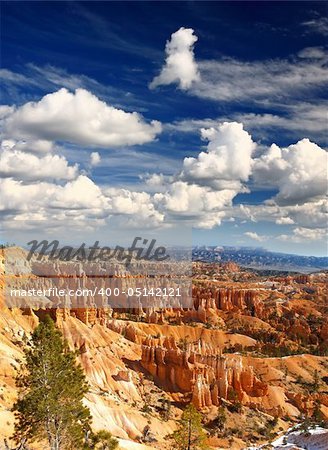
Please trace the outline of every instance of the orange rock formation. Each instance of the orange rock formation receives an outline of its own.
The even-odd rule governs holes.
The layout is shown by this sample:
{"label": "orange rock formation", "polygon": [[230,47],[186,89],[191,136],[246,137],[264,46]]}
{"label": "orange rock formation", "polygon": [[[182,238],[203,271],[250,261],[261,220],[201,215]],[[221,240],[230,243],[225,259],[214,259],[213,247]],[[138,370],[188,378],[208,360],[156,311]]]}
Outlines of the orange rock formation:
{"label": "orange rock formation", "polygon": [[234,355],[229,358],[223,356],[221,352],[200,341],[197,345],[187,344],[185,349],[179,348],[175,340],[171,337],[157,340],[150,338],[146,339],[142,347],[141,365],[146,369],[164,385],[169,389],[191,394],[192,400],[196,407],[201,408],[214,405],[219,406],[222,399],[244,401],[249,397],[261,397],[267,394],[267,385],[257,379],[251,366],[244,367],[240,355]]}

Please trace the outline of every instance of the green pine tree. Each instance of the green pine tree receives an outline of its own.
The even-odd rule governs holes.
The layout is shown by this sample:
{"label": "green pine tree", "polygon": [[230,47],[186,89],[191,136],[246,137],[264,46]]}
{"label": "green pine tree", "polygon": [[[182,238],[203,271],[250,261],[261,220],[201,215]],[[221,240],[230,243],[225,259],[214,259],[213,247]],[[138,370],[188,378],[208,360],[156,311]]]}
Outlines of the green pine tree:
{"label": "green pine tree", "polygon": [[316,400],[314,404],[314,407],[311,419],[314,425],[321,425],[324,419],[323,413],[321,411],[321,405],[319,400]]}
{"label": "green pine tree", "polygon": [[313,388],[313,392],[317,392],[320,386],[320,377],[317,369],[315,369],[314,374]]}
{"label": "green pine tree", "polygon": [[192,404],[189,404],[183,413],[180,422],[180,426],[178,430],[173,433],[173,438],[177,446],[176,448],[180,450],[205,450],[209,447],[205,444],[206,437],[205,433],[202,428],[201,419],[201,415]]}
{"label": "green pine tree", "polygon": [[215,423],[220,432],[222,432],[224,429],[227,419],[226,413],[224,407],[222,406],[218,409],[218,413]]}
{"label": "green pine tree", "polygon": [[14,406],[16,421],[14,437],[17,443],[25,439],[29,442],[38,441],[48,442],[50,450],[83,449],[85,436],[90,430],[91,415],[88,408],[83,405],[82,400],[88,389],[84,374],[81,367],[77,365],[75,355],[69,348],[60,331],[56,329],[53,321],[47,316],[45,320],[41,322],[32,334],[31,345],[24,350],[26,362],[19,374],[16,381],[20,391],[19,399]]}
{"label": "green pine tree", "polygon": [[89,441],[89,445],[86,445],[85,449],[108,450],[113,450],[117,449],[118,445],[118,443],[117,439],[113,438],[110,432],[108,432],[104,430],[100,430],[100,431],[91,434]]}

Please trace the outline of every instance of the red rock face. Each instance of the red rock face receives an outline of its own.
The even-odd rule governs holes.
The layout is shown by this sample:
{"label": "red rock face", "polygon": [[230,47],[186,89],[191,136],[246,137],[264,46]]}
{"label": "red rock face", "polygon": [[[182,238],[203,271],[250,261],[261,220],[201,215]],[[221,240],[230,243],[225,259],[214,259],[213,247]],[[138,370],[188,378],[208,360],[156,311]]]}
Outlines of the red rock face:
{"label": "red rock face", "polygon": [[324,323],[321,329],[320,334],[321,339],[325,341],[328,341],[328,322],[326,323]]}
{"label": "red rock face", "polygon": [[248,289],[221,288],[217,288],[213,286],[204,287],[202,286],[193,286],[193,292],[194,306],[198,311],[198,308],[205,309],[216,309],[224,311],[237,311],[239,310],[247,312],[251,315],[261,316],[263,307],[262,303],[258,297],[257,291]]}
{"label": "red rock face", "polygon": [[228,262],[224,263],[223,262],[222,267],[223,267],[225,271],[230,272],[236,272],[240,271],[240,269],[239,265],[231,261]]}
{"label": "red rock face", "polygon": [[258,298],[258,294],[256,290],[247,289],[219,288],[212,285],[209,284],[200,286],[200,285],[193,286],[192,292],[193,300],[193,307],[188,309],[163,309],[159,311],[149,308],[145,314],[146,323],[154,323],[159,324],[168,323],[173,320],[178,324],[191,322],[192,321],[205,323],[209,321],[214,322],[219,320],[217,314],[218,311],[234,312],[241,312],[245,314],[262,318],[264,315],[262,301]]}
{"label": "red rock face", "polygon": [[294,277],[294,279],[297,283],[302,284],[306,284],[310,282],[311,280],[311,275],[307,275],[304,274]]}
{"label": "red rock face", "polygon": [[40,318],[48,315],[57,323],[70,317],[75,317],[85,324],[88,325],[93,325],[97,323],[102,325],[106,325],[109,317],[112,315],[112,310],[109,308],[77,308],[73,309],[65,308],[48,308],[44,309],[40,309],[33,312]]}
{"label": "red rock face", "polygon": [[201,341],[196,345],[187,343],[183,349],[179,348],[173,337],[160,339],[147,338],[142,347],[141,365],[169,390],[185,393],[190,393],[193,402],[197,408],[207,407],[213,405],[220,405],[222,399],[245,402],[247,397],[261,397],[266,395],[268,387],[255,377],[252,366],[243,367],[242,358],[238,355],[223,356],[219,350],[215,350]]}

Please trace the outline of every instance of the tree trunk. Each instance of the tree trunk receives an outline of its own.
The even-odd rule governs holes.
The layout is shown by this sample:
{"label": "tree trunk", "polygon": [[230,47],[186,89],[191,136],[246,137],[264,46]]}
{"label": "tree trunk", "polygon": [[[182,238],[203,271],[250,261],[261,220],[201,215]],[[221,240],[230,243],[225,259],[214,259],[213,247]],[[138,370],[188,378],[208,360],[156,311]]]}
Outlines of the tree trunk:
{"label": "tree trunk", "polygon": [[51,450],[60,450],[60,444],[58,439],[56,438],[55,438],[52,443],[51,446]]}
{"label": "tree trunk", "polygon": [[188,424],[189,429],[188,430],[188,445],[187,450],[191,450],[191,436],[192,428],[191,419],[189,419]]}

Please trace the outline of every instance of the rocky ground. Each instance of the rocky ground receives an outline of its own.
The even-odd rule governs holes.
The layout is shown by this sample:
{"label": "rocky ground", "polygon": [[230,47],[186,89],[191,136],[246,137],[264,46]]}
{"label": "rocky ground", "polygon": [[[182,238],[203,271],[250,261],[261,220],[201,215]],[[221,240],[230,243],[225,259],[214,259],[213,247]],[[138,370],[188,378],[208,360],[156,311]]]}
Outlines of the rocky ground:
{"label": "rocky ground", "polygon": [[[3,298],[0,310],[0,443],[13,432],[14,417],[11,408],[17,394],[14,379],[23,357],[23,350],[34,327],[46,312],[50,313],[72,348],[77,349],[90,386],[86,401],[91,410],[95,429],[106,429],[119,439],[121,449],[174,449],[170,436],[176,428],[184,406],[191,401],[201,411],[209,445],[214,449],[242,449],[252,446],[258,448],[263,444],[274,440],[293,425],[306,417],[321,422],[328,419],[328,323],[327,274],[262,277],[259,273],[240,268],[235,264],[215,264],[195,263],[193,281],[193,307],[188,309],[170,309],[160,310],[139,308],[121,312],[102,308],[34,310],[30,309],[7,308]],[[223,410],[227,420],[222,428],[218,423],[218,415]],[[3,259],[2,261],[2,287],[5,281]]]}

